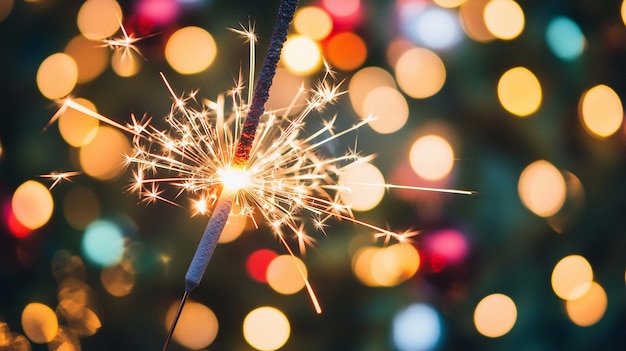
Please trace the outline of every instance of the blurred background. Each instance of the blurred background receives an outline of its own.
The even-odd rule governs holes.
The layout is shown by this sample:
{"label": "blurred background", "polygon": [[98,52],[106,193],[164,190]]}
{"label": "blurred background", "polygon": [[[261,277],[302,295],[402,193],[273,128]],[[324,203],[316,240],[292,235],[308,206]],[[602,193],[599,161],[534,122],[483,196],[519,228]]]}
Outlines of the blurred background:
{"label": "blurred background", "polygon": [[[380,192],[352,189],[364,197],[351,200],[356,219],[398,232],[419,230],[408,245],[374,239],[372,231],[348,221],[329,222],[324,234],[308,227],[317,242],[301,259],[324,311],[318,316],[285,249],[265,225],[233,216],[200,285],[192,294],[169,350],[619,350],[626,344],[626,233],[624,227],[626,188],[626,133],[622,100],[626,94],[626,3],[621,1],[403,0],[301,1],[271,94],[269,108],[286,107],[302,85],[313,88],[323,74],[323,58],[332,66],[347,93],[325,111],[309,115],[305,130],[314,131],[336,113],[338,131],[373,115],[377,120],[327,145],[337,156],[355,149],[377,157],[357,173],[370,182],[474,190],[473,196],[396,189]],[[72,109],[56,114],[66,95],[123,125],[146,114],[159,126],[173,101],[159,74],[163,72],[177,94],[198,90],[198,96],[213,100],[234,86],[238,76],[248,77],[249,44],[231,29],[254,27],[257,34],[257,65],[263,60],[279,1],[165,0],[0,0],[0,103],[0,350],[160,350],[173,312],[184,289],[184,274],[208,217],[194,214],[185,195],[173,206],[163,201],[147,204],[127,190],[133,174],[123,166],[122,154],[132,152],[129,135]]]}

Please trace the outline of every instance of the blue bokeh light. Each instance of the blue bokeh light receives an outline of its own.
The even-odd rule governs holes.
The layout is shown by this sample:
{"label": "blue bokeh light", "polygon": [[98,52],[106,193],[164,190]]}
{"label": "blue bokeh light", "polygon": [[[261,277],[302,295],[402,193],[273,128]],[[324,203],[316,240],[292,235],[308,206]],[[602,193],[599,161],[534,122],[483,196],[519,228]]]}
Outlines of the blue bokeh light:
{"label": "blue bokeh light", "polygon": [[85,256],[94,263],[101,266],[109,266],[117,264],[121,260],[124,253],[125,245],[125,240],[121,229],[113,222],[106,220],[98,220],[93,222],[86,228],[82,242],[82,249]]}
{"label": "blue bokeh light", "polygon": [[400,9],[400,27],[403,34],[410,40],[416,44],[425,46],[432,49],[446,49],[456,45],[462,40],[462,30],[458,18],[451,11],[441,8],[433,6],[423,7],[424,6],[406,5]]}
{"label": "blue bokeh light", "polygon": [[551,51],[558,57],[567,61],[575,59],[582,54],[585,44],[585,38],[580,28],[575,22],[568,18],[564,17],[555,17],[549,24],[546,31],[546,40]]}
{"label": "blue bokeh light", "polygon": [[437,311],[430,306],[422,303],[416,303],[399,312],[394,318],[393,323],[392,335],[394,344],[399,351],[420,351],[433,350],[438,344],[442,335],[442,327],[441,320]]}

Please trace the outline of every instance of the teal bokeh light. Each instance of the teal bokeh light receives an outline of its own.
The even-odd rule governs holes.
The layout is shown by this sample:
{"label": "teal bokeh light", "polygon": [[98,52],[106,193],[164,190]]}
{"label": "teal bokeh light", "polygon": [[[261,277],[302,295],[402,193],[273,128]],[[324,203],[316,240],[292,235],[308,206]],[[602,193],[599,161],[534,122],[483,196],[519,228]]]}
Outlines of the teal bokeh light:
{"label": "teal bokeh light", "polygon": [[101,266],[110,266],[118,263],[121,259],[124,253],[125,244],[125,240],[121,230],[115,223],[107,220],[98,220],[93,222],[86,228],[82,242],[82,249],[85,256],[94,263]]}
{"label": "teal bokeh light", "polygon": [[569,61],[577,58],[582,54],[585,44],[585,38],[580,28],[575,22],[568,18],[564,17],[555,17],[549,24],[546,31],[546,40],[551,51],[558,57],[563,60]]}

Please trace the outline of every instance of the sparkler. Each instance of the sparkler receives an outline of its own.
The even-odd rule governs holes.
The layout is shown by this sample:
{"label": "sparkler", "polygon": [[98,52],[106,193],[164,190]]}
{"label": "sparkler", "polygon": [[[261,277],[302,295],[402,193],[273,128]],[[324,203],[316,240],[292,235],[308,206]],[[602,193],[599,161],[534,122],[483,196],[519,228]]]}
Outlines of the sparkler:
{"label": "sparkler", "polygon": [[[234,88],[214,101],[197,98],[197,91],[178,96],[162,73],[162,78],[174,101],[169,114],[165,118],[169,130],[158,129],[149,118],[138,119],[133,115],[130,123],[123,125],[78,104],[70,98],[63,99],[61,109],[52,117],[53,122],[65,108],[71,108],[132,134],[134,152],[126,157],[125,164],[134,166],[134,181],[128,188],[147,202],[160,200],[179,206],[178,200],[183,193],[190,196],[196,214],[205,214],[207,208],[213,208],[209,221],[185,277],[185,291],[163,347],[166,351],[177,323],[190,292],[199,285],[230,213],[234,208],[257,224],[259,216],[266,222],[289,253],[295,255],[287,241],[294,237],[301,253],[315,241],[305,230],[306,220],[298,215],[302,212],[309,212],[314,227],[323,231],[328,219],[347,220],[372,230],[375,237],[406,242],[417,232],[411,231],[397,233],[356,219],[349,205],[341,200],[340,191],[349,190],[349,184],[340,184],[339,177],[345,168],[357,163],[370,161],[374,156],[360,156],[355,151],[336,157],[324,151],[328,143],[358,129],[371,121],[367,118],[340,132],[334,130],[336,116],[324,121],[322,127],[309,134],[304,133],[305,121],[311,113],[322,110],[341,96],[340,85],[333,82],[332,72],[328,66],[318,84],[309,91],[301,89],[290,105],[281,110],[265,111],[265,105],[288,29],[297,6],[298,0],[282,0],[267,54],[253,94],[250,86],[246,95],[242,78]],[[372,187],[397,188],[465,194],[474,194],[470,191],[403,186],[390,184],[365,184]],[[254,75],[254,31],[235,30],[251,42],[250,85]],[[317,313],[321,313],[321,307],[311,285],[300,267],[296,264]],[[122,46],[135,51],[134,40],[123,42],[107,42],[112,47]],[[305,94],[307,102],[300,113],[294,113],[296,101]],[[68,177],[51,177],[57,182]]]}

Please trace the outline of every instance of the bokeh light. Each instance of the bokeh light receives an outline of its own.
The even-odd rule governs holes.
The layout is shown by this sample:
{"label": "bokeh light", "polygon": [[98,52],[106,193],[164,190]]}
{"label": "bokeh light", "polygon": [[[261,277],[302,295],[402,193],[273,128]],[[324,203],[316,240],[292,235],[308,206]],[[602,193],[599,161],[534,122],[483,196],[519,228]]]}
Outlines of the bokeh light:
{"label": "bokeh light", "polygon": [[2,0],[4,1],[0,1],[0,22],[4,21],[9,15],[11,12],[13,8],[14,4],[14,0]]}
{"label": "bokeh light", "polygon": [[363,112],[373,119],[368,123],[371,128],[378,133],[383,134],[389,134],[397,131],[405,125],[409,117],[409,109],[407,101],[399,91],[393,88],[384,86],[376,88],[368,93],[363,103]]}
{"label": "bokeh light", "polygon": [[79,159],[81,167],[85,173],[92,177],[102,180],[109,180],[118,177],[124,170],[124,155],[129,155],[131,152],[131,147],[129,142],[124,135],[117,129],[105,126],[101,126],[91,142],[81,147],[79,151]]}
{"label": "bokeh light", "polygon": [[425,46],[434,49],[446,49],[454,46],[461,41],[462,35],[460,24],[456,16],[449,10],[434,6],[430,6],[425,9],[414,3],[409,3],[400,8],[400,25],[405,36],[410,39],[416,44]]}
{"label": "bokeh light", "polygon": [[364,105],[366,99],[369,93],[375,89],[382,87],[397,88],[394,80],[390,73],[379,67],[374,67],[372,66],[363,68],[353,74],[350,80],[348,88],[348,94],[352,107],[359,117],[363,119],[369,117],[370,111],[365,110]]}
{"label": "bokeh light", "polygon": [[48,222],[53,212],[54,204],[50,191],[42,183],[30,180],[21,184],[15,191],[12,198],[12,213],[21,225],[29,229],[36,229],[41,227]]}
{"label": "bokeh light", "polygon": [[415,275],[421,265],[420,256],[417,250],[413,245],[405,243],[399,243],[383,248],[368,246],[362,247],[356,251],[352,259],[352,270],[355,277],[365,285],[375,287],[388,287],[395,286],[409,279]]}
{"label": "bokeh light", "polygon": [[93,80],[101,74],[107,68],[107,59],[108,57],[107,50],[101,43],[101,42],[90,40],[81,35],[77,35],[65,46],[64,53],[65,53],[73,58],[77,66],[78,73],[77,80],[78,83],[85,83]]}
{"label": "bokeh light", "polygon": [[246,263],[246,269],[249,275],[255,280],[263,283],[267,282],[267,269],[270,264],[278,255],[277,253],[271,250],[267,249],[259,249],[248,256]]}
{"label": "bokeh light", "polygon": [[592,135],[604,138],[614,134],[619,128],[623,122],[624,114],[623,105],[620,98],[614,90],[608,86],[602,84],[593,87],[583,94],[580,100],[579,109],[579,114],[586,129]]}
{"label": "bokeh light", "polygon": [[119,263],[123,256],[125,245],[124,235],[118,225],[113,222],[106,220],[97,220],[89,225],[86,229],[82,241],[82,248],[83,252],[88,259],[94,263],[101,266],[111,266]]}
{"label": "bokeh light", "polygon": [[323,6],[328,12],[334,16],[339,17],[348,17],[353,15],[359,11],[361,4],[361,0],[344,0],[340,1],[332,0],[322,0]]}
{"label": "bokeh light", "polygon": [[295,15],[293,22],[294,29],[300,34],[314,40],[321,40],[327,37],[331,32],[333,28],[332,20],[328,13],[319,7],[311,6],[307,6],[299,9]]}
{"label": "bokeh light", "polygon": [[[188,349],[197,350],[204,349],[214,341],[218,333],[218,320],[213,311],[205,305],[197,302],[188,301],[183,309],[172,337],[177,342]],[[177,300],[171,304],[166,314],[165,323],[165,327],[169,328],[175,317],[179,304]]]}
{"label": "bokeh light", "polygon": [[504,294],[496,293],[484,297],[477,305],[474,312],[474,323],[476,328],[479,333],[485,336],[494,338],[502,336],[506,334],[512,329],[516,322],[517,318],[517,309],[513,300]]}
{"label": "bokeh light", "polygon": [[401,351],[425,351],[435,349],[439,343],[442,337],[442,322],[438,312],[432,307],[426,304],[421,303],[417,303],[409,306],[395,315],[392,326],[392,336],[395,347]]}
{"label": "bokeh light", "polygon": [[469,249],[469,245],[464,235],[456,229],[444,229],[428,234],[423,243],[424,249],[428,251],[429,255],[434,255],[439,259],[444,259],[446,264],[457,264],[462,262],[467,257]]}
{"label": "bokeh light", "polygon": [[566,17],[559,16],[551,20],[546,31],[546,39],[549,47],[556,56],[564,60],[569,61],[578,58],[582,53],[585,46],[585,38],[579,26],[572,20]]}
{"label": "bokeh light", "polygon": [[519,178],[518,185],[518,193],[523,204],[532,212],[541,217],[548,217],[552,216],[558,212],[564,204],[566,196],[566,186],[565,181],[560,171],[550,163],[544,160],[538,160],[527,166],[522,172]]}
{"label": "bokeh light", "polygon": [[164,25],[169,23],[176,19],[179,13],[179,5],[177,4],[177,0],[139,0],[137,7],[137,11],[141,16],[153,21],[156,24]]}
{"label": "bokeh light", "polygon": [[417,139],[411,147],[409,154],[409,160],[412,168],[417,175],[427,180],[438,180],[447,176],[452,170],[454,163],[454,152],[449,142],[441,136],[429,134]]}
{"label": "bokeh light", "polygon": [[579,255],[571,255],[563,258],[556,264],[552,272],[551,279],[551,285],[556,295],[565,300],[570,300],[577,299],[584,295],[588,291],[592,284],[593,278],[593,271],[591,266],[585,258]]}
{"label": "bokeh light", "polygon": [[541,104],[542,98],[542,90],[538,79],[531,71],[524,67],[516,67],[508,70],[500,77],[497,87],[498,98],[503,107],[512,114],[522,117],[527,116],[537,111]]}
{"label": "bokeh light", "polygon": [[86,38],[92,40],[101,40],[112,36],[120,27],[120,23],[123,17],[121,8],[117,1],[111,0],[88,0],[83,3],[77,15],[77,25],[82,35]]}
{"label": "bokeh light", "polygon": [[309,88],[307,78],[290,72],[288,69],[279,67],[276,72],[272,85],[270,89],[269,97],[265,105],[267,111],[276,111],[279,113],[287,106],[292,106],[291,111],[293,114],[300,112],[306,105],[306,96],[308,95],[302,92]]}
{"label": "bokeh light", "polygon": [[237,239],[243,232],[246,226],[247,220],[247,216],[232,211],[228,218],[225,226],[219,238],[218,243],[228,243],[233,241]]}
{"label": "bokeh light", "polygon": [[459,10],[459,15],[461,22],[462,28],[467,35],[472,39],[478,42],[488,42],[495,39],[494,35],[488,29],[485,22],[484,12],[486,5],[492,0],[469,0],[462,4]]}
{"label": "bokeh light", "polygon": [[434,3],[439,6],[446,8],[453,8],[461,6],[461,5],[467,1],[468,0],[433,0],[433,4]]}
{"label": "bokeh light", "polygon": [[338,183],[340,187],[339,193],[343,202],[353,210],[358,211],[367,211],[377,206],[384,196],[385,188],[380,184],[385,184],[383,175],[377,167],[369,163],[357,163],[348,166],[340,176]]}
{"label": "bokeh light", "polygon": [[604,289],[596,282],[592,282],[585,294],[575,299],[570,299],[565,302],[567,315],[576,325],[583,327],[591,326],[599,321],[604,315],[607,309],[608,303],[607,295]]}
{"label": "bokeh light", "polygon": [[125,265],[118,264],[113,266],[105,267],[101,270],[100,279],[102,285],[107,292],[113,296],[120,297],[130,294],[134,286],[134,274],[125,269]]}
{"label": "bokeh light", "polygon": [[326,52],[325,56],[333,67],[340,70],[351,71],[360,67],[365,61],[367,57],[367,48],[365,43],[361,37],[351,32],[343,32],[334,35],[329,39],[325,46]]}
{"label": "bokeh light", "polygon": [[66,96],[73,90],[77,82],[78,76],[78,68],[73,58],[67,54],[61,53],[56,53],[46,58],[39,67],[36,79],[39,90],[47,99],[58,99]]}
{"label": "bokeh light", "polygon": [[284,45],[281,57],[281,61],[290,72],[299,75],[305,75],[317,71],[321,67],[322,61],[322,56],[318,44],[308,37],[299,35],[293,35],[288,37],[288,38]]}
{"label": "bokeh light", "polygon": [[245,340],[253,347],[258,350],[269,351],[280,349],[286,343],[289,338],[291,331],[290,323],[286,316],[279,310],[273,307],[265,306],[254,309],[248,313],[243,322],[243,332]]}
{"label": "bokeh light", "polygon": [[22,328],[27,337],[33,342],[41,344],[51,342],[57,333],[59,325],[57,317],[54,311],[45,304],[32,302],[23,309],[21,318]]}
{"label": "bokeh light", "polygon": [[484,11],[484,18],[487,29],[497,38],[505,40],[511,40],[519,36],[523,31],[525,24],[525,19],[523,11],[517,2],[510,0],[491,0],[486,5]]}
{"label": "bokeh light", "polygon": [[63,212],[66,220],[73,228],[81,230],[85,229],[88,225],[100,216],[100,203],[97,197],[91,189],[81,186],[77,186],[69,190],[63,201]]}
{"label": "bokeh light", "polygon": [[625,25],[626,25],[626,0],[624,0],[622,3],[621,8],[621,12],[620,10],[622,20]]}
{"label": "bokeh light", "polygon": [[130,77],[137,74],[140,70],[142,66],[142,61],[138,55],[138,54],[131,50],[115,50],[111,57],[111,66],[113,70],[118,76],[123,77]]}
{"label": "bokeh light", "polygon": [[278,293],[286,295],[293,294],[301,290],[305,285],[305,280],[308,276],[305,264],[297,257],[289,255],[281,255],[274,258],[267,267],[266,276],[267,282],[272,289]]}
{"label": "bokeh light", "polygon": [[87,336],[94,335],[102,325],[100,319],[94,311],[95,307],[95,294],[89,286],[84,281],[74,278],[67,278],[60,282],[58,292],[59,303],[56,309],[59,318],[67,323],[69,329],[75,336]]}
{"label": "bokeh light", "polygon": [[207,69],[213,62],[217,54],[217,47],[212,35],[201,27],[189,26],[177,30],[167,41],[165,49],[165,56],[167,61],[173,69],[182,74],[193,74],[201,72]]}
{"label": "bokeh light", "polygon": [[446,77],[446,70],[443,62],[436,53],[424,48],[414,48],[405,52],[397,61],[394,74],[401,90],[412,98],[427,98],[439,92],[445,83]]}
{"label": "bokeh light", "polygon": [[[80,147],[85,145],[92,141],[98,131],[99,124],[98,120],[75,109],[71,108],[66,108],[60,116],[57,122],[61,136],[70,145],[76,147]],[[89,100],[82,98],[77,98],[72,101],[92,111],[97,111],[95,105]]]}

